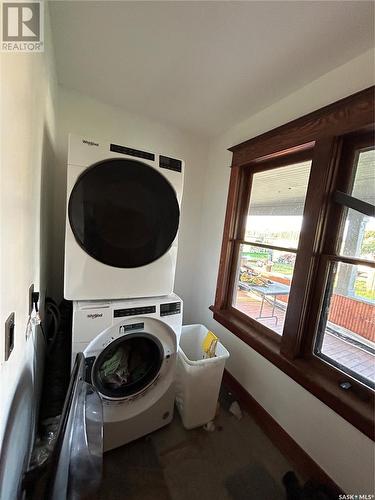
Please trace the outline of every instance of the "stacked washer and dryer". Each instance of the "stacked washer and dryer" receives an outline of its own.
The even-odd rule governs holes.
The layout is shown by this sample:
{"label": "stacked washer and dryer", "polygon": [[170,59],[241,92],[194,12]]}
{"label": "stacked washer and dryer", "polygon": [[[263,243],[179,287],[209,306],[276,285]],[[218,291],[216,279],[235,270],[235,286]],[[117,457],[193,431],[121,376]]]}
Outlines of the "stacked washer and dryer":
{"label": "stacked washer and dryer", "polygon": [[104,434],[104,450],[115,448],[151,432],[169,423],[173,417],[175,372],[178,343],[181,335],[183,302],[173,291],[177,252],[177,241],[183,185],[184,161],[153,151],[143,151],[121,145],[70,135],[69,139],[65,249],[64,298],[73,301],[72,348],[73,360],[78,352],[83,352],[86,360],[86,378],[100,394],[103,404]]}

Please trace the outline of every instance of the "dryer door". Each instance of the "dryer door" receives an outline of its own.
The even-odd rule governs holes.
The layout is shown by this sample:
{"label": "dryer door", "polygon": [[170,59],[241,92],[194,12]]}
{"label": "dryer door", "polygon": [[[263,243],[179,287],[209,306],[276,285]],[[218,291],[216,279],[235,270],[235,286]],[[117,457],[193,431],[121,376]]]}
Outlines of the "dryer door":
{"label": "dryer door", "polygon": [[113,159],[100,162],[84,171],[78,179],[71,193],[68,206],[68,214],[70,225],[76,240],[83,250],[93,258],[112,267],[129,268],[144,266],[154,261],[167,252],[176,237],[179,223],[179,206],[174,189],[164,176],[160,174],[153,168],[139,161],[127,159]]}

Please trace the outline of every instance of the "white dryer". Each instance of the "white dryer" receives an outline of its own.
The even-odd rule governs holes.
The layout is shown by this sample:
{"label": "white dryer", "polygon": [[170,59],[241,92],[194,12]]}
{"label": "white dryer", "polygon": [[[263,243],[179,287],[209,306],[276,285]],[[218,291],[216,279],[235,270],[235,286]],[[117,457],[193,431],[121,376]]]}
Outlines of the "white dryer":
{"label": "white dryer", "polygon": [[64,295],[66,299],[78,300],[114,299],[159,296],[171,294],[173,290],[177,251],[177,241],[183,185],[184,161],[153,151],[143,151],[121,145],[70,135],[67,174],[67,196],[64,281]]}
{"label": "white dryer", "polygon": [[169,423],[173,416],[175,393],[175,377],[177,350],[182,328],[182,300],[173,294],[166,297],[121,301],[111,301],[106,303],[88,302],[75,302],[73,308],[73,360],[77,352],[83,351],[86,361],[86,381],[93,385],[100,394],[103,404],[104,440],[104,450],[116,448],[153,431]]}

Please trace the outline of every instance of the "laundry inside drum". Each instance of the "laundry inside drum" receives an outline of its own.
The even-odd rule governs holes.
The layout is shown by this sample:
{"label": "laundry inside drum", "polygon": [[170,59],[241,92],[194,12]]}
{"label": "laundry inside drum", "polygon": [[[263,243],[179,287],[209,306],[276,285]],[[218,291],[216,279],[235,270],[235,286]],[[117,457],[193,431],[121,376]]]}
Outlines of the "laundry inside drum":
{"label": "laundry inside drum", "polygon": [[146,333],[132,334],[119,339],[113,342],[100,354],[94,366],[93,381],[99,391],[103,396],[107,396],[113,398],[123,398],[138,393],[150,384],[158,375],[161,365],[163,357],[163,350],[159,340],[155,337]]}

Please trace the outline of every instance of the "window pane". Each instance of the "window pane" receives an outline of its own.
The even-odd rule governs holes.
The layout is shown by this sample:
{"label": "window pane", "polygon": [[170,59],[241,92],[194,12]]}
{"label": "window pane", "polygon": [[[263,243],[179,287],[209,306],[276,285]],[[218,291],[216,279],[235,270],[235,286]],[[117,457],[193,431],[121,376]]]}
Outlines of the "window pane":
{"label": "window pane", "polygon": [[355,197],[373,205],[375,204],[375,150],[373,149],[362,150],[358,152],[356,159],[355,175],[352,190],[350,194]]}
{"label": "window pane", "polygon": [[245,238],[248,241],[262,243],[289,248],[297,249],[299,237],[306,194],[310,171],[311,161],[304,162],[260,172],[253,175]]}
{"label": "window pane", "polygon": [[271,250],[265,248],[246,245],[241,245],[233,304],[235,308],[281,335],[283,330],[284,322],[288,301],[295,260],[295,253]]}
{"label": "window pane", "polygon": [[373,261],[375,257],[375,218],[367,216],[353,209],[347,209],[346,213],[345,224],[343,225],[341,241],[341,246],[340,255],[355,257]]}
{"label": "window pane", "polygon": [[341,262],[332,264],[325,296],[325,302],[318,336],[315,349],[316,354],[368,385],[374,385],[375,379],[375,270],[367,266],[346,264]]}

